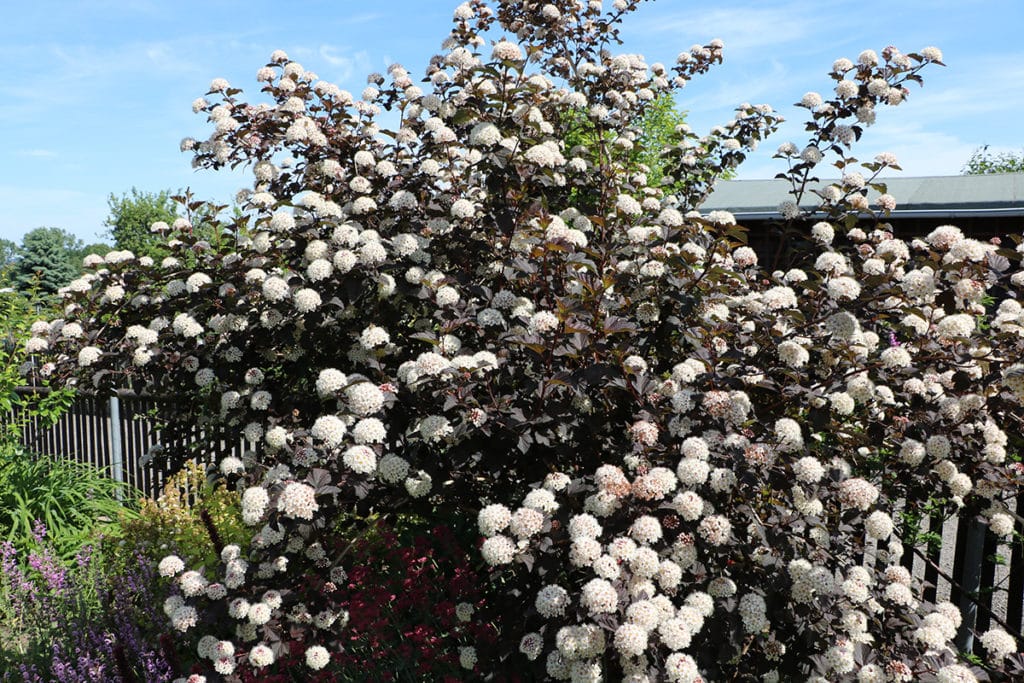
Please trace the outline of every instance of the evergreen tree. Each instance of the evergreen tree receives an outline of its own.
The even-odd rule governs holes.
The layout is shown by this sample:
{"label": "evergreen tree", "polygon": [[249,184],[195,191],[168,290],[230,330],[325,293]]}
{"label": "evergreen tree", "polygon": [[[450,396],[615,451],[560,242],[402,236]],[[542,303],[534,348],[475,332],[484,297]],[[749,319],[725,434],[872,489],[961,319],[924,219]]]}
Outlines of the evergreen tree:
{"label": "evergreen tree", "polygon": [[40,227],[29,232],[23,237],[13,269],[15,286],[22,291],[27,291],[36,286],[40,294],[53,294],[79,274],[79,265],[73,261],[76,251],[82,248],[81,241],[66,231],[56,227]]}

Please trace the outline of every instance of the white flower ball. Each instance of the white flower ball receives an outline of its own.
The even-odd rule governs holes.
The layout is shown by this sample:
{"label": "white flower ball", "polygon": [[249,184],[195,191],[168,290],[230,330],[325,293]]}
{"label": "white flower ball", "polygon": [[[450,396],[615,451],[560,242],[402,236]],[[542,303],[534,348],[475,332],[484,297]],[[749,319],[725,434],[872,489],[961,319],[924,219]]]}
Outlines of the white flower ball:
{"label": "white flower ball", "polygon": [[376,452],[370,447],[363,445],[356,445],[347,449],[343,456],[343,461],[345,465],[357,473],[367,475],[372,473],[377,470],[377,463]]}
{"label": "white flower ball", "polygon": [[388,483],[394,484],[399,482],[406,478],[409,472],[410,466],[407,460],[397,455],[389,453],[383,456],[378,463],[378,475],[380,479]]}
{"label": "white flower ball", "polygon": [[305,653],[306,663],[309,668],[316,671],[324,668],[330,662],[330,656],[326,648],[316,645],[307,649]]}
{"label": "white flower ball", "polygon": [[500,531],[507,527],[512,519],[512,512],[503,505],[496,504],[489,505],[482,509],[476,517],[476,522],[483,536],[494,536]]}
{"label": "white flower ball", "polygon": [[274,658],[273,651],[266,645],[260,643],[252,648],[249,653],[248,658],[250,664],[257,668],[262,668],[268,666],[274,662]]}
{"label": "white flower ball", "polygon": [[868,537],[880,540],[885,540],[893,533],[893,521],[891,517],[884,512],[875,510],[865,519],[865,530]]}
{"label": "white flower ball", "polygon": [[481,554],[486,562],[490,565],[494,566],[511,563],[514,558],[516,550],[515,544],[508,537],[501,535],[495,535],[485,540],[481,547]]}
{"label": "white flower ball", "polygon": [[170,555],[163,558],[158,565],[158,573],[163,577],[172,577],[183,571],[185,566],[183,561],[177,555]]}
{"label": "white flower ball", "polygon": [[298,519],[312,520],[315,512],[320,508],[315,499],[315,490],[308,485],[297,482],[290,482],[285,487],[278,499],[278,509],[287,516]]}
{"label": "white flower ball", "polygon": [[555,585],[547,585],[539,591],[535,601],[535,606],[539,614],[545,618],[553,618],[562,616],[570,603],[570,599],[567,591],[562,587]]}
{"label": "white flower ball", "polygon": [[347,431],[346,425],[341,419],[334,415],[326,415],[318,418],[311,429],[311,435],[316,439],[322,440],[328,448],[335,448],[341,444]]}

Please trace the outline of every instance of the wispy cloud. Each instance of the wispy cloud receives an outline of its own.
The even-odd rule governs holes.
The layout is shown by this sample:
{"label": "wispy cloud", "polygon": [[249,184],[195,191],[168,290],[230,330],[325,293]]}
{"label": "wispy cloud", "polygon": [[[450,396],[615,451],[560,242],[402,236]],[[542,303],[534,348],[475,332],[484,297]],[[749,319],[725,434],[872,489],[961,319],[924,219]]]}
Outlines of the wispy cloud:
{"label": "wispy cloud", "polygon": [[[274,49],[280,48],[312,70],[356,93],[362,88],[364,75],[398,61],[418,75],[450,28],[451,8],[460,1],[395,0],[373,3],[307,1],[290,4],[283,14],[272,0],[204,2],[197,0],[35,0],[9,4],[0,28],[0,60],[8,67],[0,84],[0,128],[11,143],[3,149],[7,173],[0,172],[0,199],[8,213],[0,232],[58,224],[90,240],[106,215],[106,195],[136,185],[147,190],[192,185],[198,196],[229,200],[237,188],[252,181],[241,172],[191,173],[176,144],[181,135],[207,134],[204,122],[190,113],[189,104],[217,76],[245,89],[247,99],[262,100],[253,76]],[[789,106],[809,90],[829,93],[834,85],[826,73],[835,58],[894,44],[908,51],[934,43],[944,50],[949,68],[927,69],[924,89],[913,87],[910,99],[895,109],[883,108],[854,153],[864,160],[885,149],[897,153],[909,174],[956,173],[980,144],[1017,152],[1022,144],[1018,112],[1024,110],[1024,52],[1018,34],[1024,19],[1023,0],[864,0],[854,8],[845,0],[717,0],[713,3],[664,0],[646,3],[622,25],[623,51],[640,53],[669,65],[680,50],[718,37],[725,42],[725,61],[681,90],[677,99],[695,130],[702,133],[728,120],[739,102],[769,103],[790,121],[740,168],[741,177],[770,177],[781,169],[771,153],[784,141],[806,142],[806,111]],[[67,191],[52,187],[57,168]]]}
{"label": "wispy cloud", "polygon": [[30,149],[26,150],[22,150],[18,152],[19,156],[46,159],[50,159],[58,157],[58,153],[52,150],[44,149]]}
{"label": "wispy cloud", "polygon": [[[871,160],[877,153],[890,152],[896,156],[902,171],[887,172],[882,175],[907,177],[911,176],[954,175],[958,173],[978,145],[949,132],[937,130],[919,122],[909,122],[904,118],[889,117],[891,120],[868,127],[855,149],[855,156],[862,160]],[[786,168],[780,160],[771,158],[779,143],[790,140],[801,146],[806,140],[806,133],[801,133],[800,126],[791,122],[772,140],[767,141],[739,170],[739,179],[769,178]],[[821,177],[838,177],[840,172],[830,164],[835,158],[830,154],[818,170]]]}
{"label": "wispy cloud", "polygon": [[994,124],[1012,126],[1019,129],[1018,116],[1007,116],[1007,112],[1019,112],[1024,106],[1024,88],[1019,86],[1024,83],[1024,52],[997,57],[976,58],[965,64],[949,68],[948,73],[933,73],[922,90],[913,92],[908,104],[915,108],[914,115],[936,122],[972,116],[984,117],[995,113]]}
{"label": "wispy cloud", "polygon": [[956,174],[971,155],[975,146],[957,135],[932,129],[920,123],[892,122],[872,127],[865,135],[860,148],[865,152],[857,156],[868,158],[867,150],[871,150],[871,155],[883,151],[894,153],[903,171],[898,175],[905,176],[920,176]]}
{"label": "wispy cloud", "polygon": [[346,25],[356,25],[368,23],[386,18],[386,15],[381,13],[363,13],[344,17],[343,23]]}
{"label": "wispy cloud", "polygon": [[658,34],[687,35],[693,40],[704,42],[714,38],[722,39],[729,53],[759,50],[772,46],[795,44],[813,35],[828,19],[823,9],[828,3],[817,3],[817,11],[812,12],[806,11],[806,2],[788,2],[767,7],[752,7],[748,4],[710,9],[703,7],[683,12],[663,13],[641,22],[639,27],[641,31]]}
{"label": "wispy cloud", "polygon": [[730,117],[733,109],[743,102],[757,103],[776,99],[781,85],[793,80],[793,75],[787,66],[780,62],[772,60],[768,74],[760,73],[756,79],[742,78],[742,74],[732,74],[730,78],[696,82],[678,95],[677,101],[681,107],[695,114],[713,113],[715,118]]}
{"label": "wispy cloud", "polygon": [[[355,50],[350,47],[328,44],[322,44],[316,48],[301,47],[294,51],[296,56],[306,60],[312,59],[330,67],[329,79],[342,83],[355,79],[362,83],[362,77],[374,70],[369,53],[365,50]],[[328,71],[325,69],[317,69],[317,71]]]}
{"label": "wispy cloud", "polygon": [[201,83],[210,77],[210,70],[187,57],[197,47],[184,39],[180,41],[137,42],[99,46],[87,44],[47,44],[33,47],[34,59],[23,67],[25,79],[0,85],[4,101],[0,106],[0,119],[17,118],[26,121],[34,120],[42,114],[52,115],[60,108],[95,100],[99,96],[108,96],[116,88],[131,94],[154,83],[188,80]]}

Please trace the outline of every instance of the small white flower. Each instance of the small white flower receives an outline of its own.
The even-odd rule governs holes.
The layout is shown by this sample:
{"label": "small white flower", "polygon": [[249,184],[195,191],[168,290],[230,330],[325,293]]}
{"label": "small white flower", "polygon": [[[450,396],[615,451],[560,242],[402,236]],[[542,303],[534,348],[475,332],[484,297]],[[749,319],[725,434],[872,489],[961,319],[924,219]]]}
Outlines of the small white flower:
{"label": "small white flower", "polygon": [[[373,449],[363,445],[356,445],[346,450],[343,459],[344,464],[358,474],[372,474],[377,468],[377,462],[376,453]],[[392,481],[396,480],[400,477],[392,477]],[[402,478],[406,474],[402,472]]]}
{"label": "small white flower", "polygon": [[519,46],[506,40],[501,40],[494,44],[492,52],[492,58],[499,61],[513,61],[522,59],[522,52]]}
{"label": "small white flower", "polygon": [[311,435],[315,438],[324,441],[325,445],[330,448],[335,448],[341,444],[347,431],[346,425],[341,419],[334,415],[326,415],[318,418],[311,429]]}
{"label": "small white flower", "polygon": [[93,346],[87,346],[82,348],[78,355],[78,365],[81,367],[87,367],[92,365],[102,357],[102,350]]}
{"label": "small white flower", "polygon": [[1001,629],[995,628],[987,631],[981,636],[980,640],[982,645],[989,654],[989,660],[998,663],[1011,654],[1017,652],[1017,646],[1014,638],[1005,631]]}
{"label": "small white flower", "polygon": [[455,218],[466,219],[470,219],[475,215],[476,209],[472,202],[466,199],[457,199],[452,205],[450,211],[451,216]]}
{"label": "small white flower", "polygon": [[497,535],[486,539],[481,546],[481,554],[486,562],[492,566],[511,563],[514,557],[516,550],[515,545],[507,536]]}
{"label": "small white flower", "polygon": [[365,349],[371,349],[387,345],[390,341],[390,337],[388,333],[385,329],[375,325],[371,325],[364,329],[359,338],[361,346]]}

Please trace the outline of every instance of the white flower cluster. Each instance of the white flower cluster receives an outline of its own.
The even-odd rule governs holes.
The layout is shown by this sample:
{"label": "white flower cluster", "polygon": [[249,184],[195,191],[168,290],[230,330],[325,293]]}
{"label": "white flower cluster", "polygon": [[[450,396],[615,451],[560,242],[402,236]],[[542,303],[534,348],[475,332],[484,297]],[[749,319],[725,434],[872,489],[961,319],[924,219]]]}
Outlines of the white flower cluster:
{"label": "white flower cluster", "polygon": [[315,499],[315,492],[313,488],[305,484],[297,482],[289,482],[279,495],[277,508],[284,514],[289,517],[306,520],[312,520],[315,512],[320,508]]}

